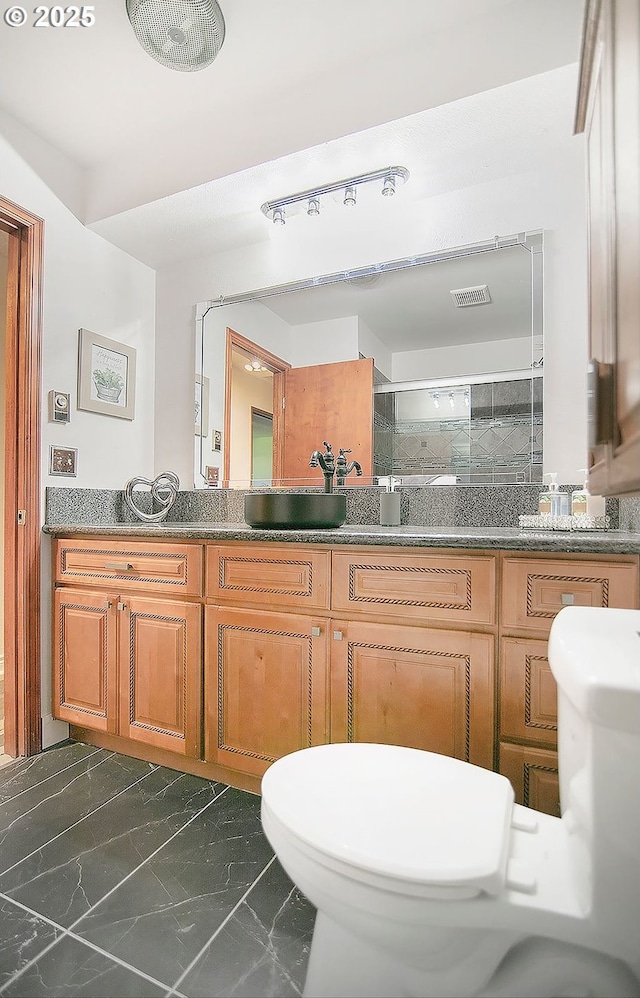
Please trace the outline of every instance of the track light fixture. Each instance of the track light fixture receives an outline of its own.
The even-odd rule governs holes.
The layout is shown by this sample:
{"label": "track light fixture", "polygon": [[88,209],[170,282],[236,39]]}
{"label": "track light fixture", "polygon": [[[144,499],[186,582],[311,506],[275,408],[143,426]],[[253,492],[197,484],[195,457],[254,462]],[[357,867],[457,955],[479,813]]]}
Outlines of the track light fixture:
{"label": "track light fixture", "polygon": [[343,205],[356,205],[356,191],[354,186],[348,186],[345,190]]}
{"label": "track light fixture", "polygon": [[375,182],[382,183],[381,192],[386,198],[396,192],[398,185],[406,182],[410,176],[408,170],[400,166],[391,166],[383,169],[373,171],[322,185],[317,188],[296,193],[264,203],[261,208],[262,213],[275,224],[285,225],[285,210],[288,216],[305,210],[307,215],[313,216],[320,214],[321,199],[336,198],[342,197],[342,204],[352,206],[356,205],[358,186]]}

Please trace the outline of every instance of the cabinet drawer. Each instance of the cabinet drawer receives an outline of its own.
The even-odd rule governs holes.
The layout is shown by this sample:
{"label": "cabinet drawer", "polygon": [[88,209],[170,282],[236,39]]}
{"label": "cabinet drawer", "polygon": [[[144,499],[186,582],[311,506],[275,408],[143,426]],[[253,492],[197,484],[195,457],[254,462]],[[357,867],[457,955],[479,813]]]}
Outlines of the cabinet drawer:
{"label": "cabinet drawer", "polygon": [[146,541],[68,539],[55,541],[55,583],[87,585],[114,588],[114,580],[118,589],[153,591],[184,595],[198,596],[202,595],[202,546]]}
{"label": "cabinet drawer", "polygon": [[327,609],[329,605],[330,552],[297,548],[289,544],[280,549],[269,543],[261,545],[208,546],[206,550],[206,597],[219,603],[245,605],[249,604],[272,607]]}
{"label": "cabinet drawer", "polygon": [[505,558],[503,564],[502,597],[502,626],[538,631],[548,635],[554,617],[566,605],[602,607],[636,608],[638,604],[638,564],[589,561]]}
{"label": "cabinet drawer", "polygon": [[560,816],[560,801],[557,753],[550,750],[500,743],[499,754],[499,772],[510,780],[514,788],[516,802],[539,811],[556,816]]}
{"label": "cabinet drawer", "polygon": [[352,614],[362,612],[380,617],[398,617],[413,618],[422,622],[430,621],[465,622],[479,624],[492,624],[495,620],[495,562],[492,557],[472,556],[409,554],[399,550],[392,553],[360,553],[334,552],[332,564],[333,583],[332,608]]}
{"label": "cabinet drawer", "polygon": [[500,649],[500,737],[519,739],[549,746],[555,748],[557,743],[557,686],[548,662],[546,640],[502,638]]}

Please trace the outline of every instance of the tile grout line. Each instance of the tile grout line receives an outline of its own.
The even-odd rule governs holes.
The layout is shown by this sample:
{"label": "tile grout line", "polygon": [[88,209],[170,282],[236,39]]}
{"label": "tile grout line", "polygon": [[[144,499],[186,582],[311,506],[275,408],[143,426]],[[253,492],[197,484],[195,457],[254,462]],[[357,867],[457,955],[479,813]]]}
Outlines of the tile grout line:
{"label": "tile grout line", "polygon": [[212,935],[202,947],[168,992],[166,998],[173,998],[180,995],[178,987],[181,983],[191,971],[202,955],[222,930],[245,900],[256,885],[274,862],[276,858],[274,854],[272,857],[218,927]]}
{"label": "tile grout line", "polygon": [[139,870],[144,866],[152,859],[186,828],[218,800],[230,787],[225,785],[223,790],[214,796],[212,800],[191,817],[190,819],[168,838],[155,850],[133,869],[116,885],[105,894],[93,905],[69,926],[68,931],[73,931],[79,924],[84,919],[133,876]]}
{"label": "tile grout line", "polygon": [[[63,928],[51,920],[11,898],[7,898],[11,903],[16,904],[24,910],[56,927],[62,928],[62,935],[50,943],[35,957],[26,963],[24,967],[17,971],[5,984],[0,987],[0,995],[5,991],[7,987],[20,977],[66,936],[85,942],[94,949],[99,949],[72,931],[76,926],[108,897],[132,876],[185,828],[218,800],[230,788],[224,785],[224,789],[160,846],[90,908],[78,919],[67,928]],[[166,989],[167,993],[174,994],[174,989],[164,984],[159,985]],[[122,963],[123,966],[129,966],[111,954],[106,954],[116,962]],[[139,976],[141,972],[132,968]]]}
{"label": "tile grout line", "polygon": [[[82,938],[46,916],[42,915],[20,902],[15,901],[6,895],[0,893],[0,898],[8,901],[23,910],[30,915],[60,930],[60,934],[45,947],[27,964],[21,970],[16,972],[0,989],[0,994],[30,967],[65,938],[71,938],[142,978],[152,983],[167,992],[171,990],[170,986],[163,982],[156,979],[127,963],[120,958],[106,951],[90,941]],[[177,998],[187,998],[178,992]]]}
{"label": "tile grout line", "polygon": [[[59,775],[80,764],[91,758],[100,751],[108,751],[96,747],[94,752],[89,753],[81,758],[73,762],[61,769],[42,779],[14,795],[3,800],[1,806],[15,800],[23,794],[43,784]],[[27,772],[32,767],[25,767],[21,772]],[[115,753],[111,752],[106,758],[111,757]]]}
{"label": "tile grout line", "polygon": [[[89,817],[99,812],[102,808],[107,806],[128,790],[140,784],[157,770],[157,766],[132,783],[120,790],[107,800],[91,810],[35,849],[8,868],[4,870],[0,871],[0,879],[37,853],[45,848]],[[33,810],[50,798],[45,798],[31,809]],[[72,784],[66,784],[68,785],[58,792],[62,793]],[[19,816],[21,818],[30,813],[30,810]],[[107,758],[97,765],[100,765],[108,761]],[[97,770],[98,766],[92,767]]]}

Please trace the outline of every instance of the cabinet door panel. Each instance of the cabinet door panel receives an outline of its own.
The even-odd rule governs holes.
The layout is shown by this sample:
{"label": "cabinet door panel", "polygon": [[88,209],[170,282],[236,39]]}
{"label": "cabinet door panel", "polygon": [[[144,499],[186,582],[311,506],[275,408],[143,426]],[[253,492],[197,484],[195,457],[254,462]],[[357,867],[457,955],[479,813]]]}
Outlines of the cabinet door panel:
{"label": "cabinet door panel", "polygon": [[201,609],[199,605],[125,597],[120,615],[120,648],[121,664],[120,735],[193,757],[199,757],[201,748],[201,711],[199,706],[201,697]]}
{"label": "cabinet door panel", "polygon": [[260,545],[228,545],[208,546],[206,552],[207,575],[206,595],[218,603],[259,604],[266,609],[280,608],[304,610],[327,608],[329,603],[330,553],[291,545],[278,546],[267,543]]}
{"label": "cabinet door panel", "polygon": [[290,752],[326,741],[327,733],[327,654],[326,621],[301,615],[225,609],[210,606],[205,609],[205,695],[207,724],[205,755],[208,760],[255,775],[262,775],[270,763]]}
{"label": "cabinet door panel", "polygon": [[116,731],[117,704],[116,691],[116,598],[108,594],[97,595],[80,591],[57,590],[55,594],[53,640],[54,681],[53,716],[68,722],[112,733]]}
{"label": "cabinet door panel", "polygon": [[405,552],[400,549],[392,553],[334,551],[332,560],[333,586],[332,608],[337,611],[366,612],[381,617],[401,616],[421,623],[430,620],[462,625],[477,623],[492,624],[495,620],[495,563],[493,558],[480,556],[432,555]]}
{"label": "cabinet door panel", "polygon": [[613,563],[602,561],[586,561],[504,558],[502,601],[503,608],[502,619],[503,626],[537,631],[547,635],[557,613],[566,605],[604,607],[635,608],[638,603],[638,564]]}
{"label": "cabinet door panel", "polygon": [[57,539],[55,546],[56,583],[77,584],[95,587],[107,586],[144,592],[155,591],[179,598],[185,595],[199,596],[202,592],[202,545],[173,543],[145,542],[137,540],[112,540],[99,538],[91,539]]}
{"label": "cabinet door panel", "polygon": [[493,729],[494,707],[493,672],[493,636],[399,626],[348,622],[334,625],[331,647],[331,741],[358,741],[399,744],[447,755],[493,769]]}
{"label": "cabinet door panel", "polygon": [[500,671],[500,737],[520,739],[543,744],[555,748],[557,741],[557,686],[547,659],[547,642],[538,640],[506,637],[501,640]]}
{"label": "cabinet door panel", "polygon": [[542,812],[556,816],[560,815],[558,764],[557,753],[549,750],[500,743],[500,773],[509,779],[514,788],[516,802]]}

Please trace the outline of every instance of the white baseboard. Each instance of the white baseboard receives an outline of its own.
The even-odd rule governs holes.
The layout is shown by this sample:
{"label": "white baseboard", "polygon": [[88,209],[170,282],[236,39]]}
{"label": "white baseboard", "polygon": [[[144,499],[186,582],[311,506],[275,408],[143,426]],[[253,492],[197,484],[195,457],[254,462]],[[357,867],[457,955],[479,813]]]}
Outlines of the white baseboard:
{"label": "white baseboard", "polygon": [[42,748],[44,749],[63,741],[69,737],[69,724],[54,718],[50,713],[42,717]]}

